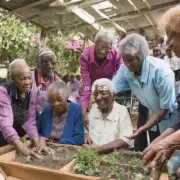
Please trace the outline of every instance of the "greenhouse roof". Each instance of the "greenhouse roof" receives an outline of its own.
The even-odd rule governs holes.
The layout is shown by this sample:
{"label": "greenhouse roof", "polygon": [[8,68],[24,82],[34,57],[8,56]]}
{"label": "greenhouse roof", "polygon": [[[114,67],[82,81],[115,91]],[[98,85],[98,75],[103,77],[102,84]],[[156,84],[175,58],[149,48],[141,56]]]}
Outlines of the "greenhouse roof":
{"label": "greenhouse roof", "polygon": [[22,19],[34,23],[47,30],[52,31],[61,30],[62,33],[67,34],[73,33],[73,32],[81,34],[83,36],[90,36],[96,33],[99,28],[103,27],[115,30],[118,32],[132,32],[139,31],[140,28],[143,28],[146,32],[147,36],[154,37],[156,30],[156,26],[161,15],[169,8],[179,4],[180,0],[108,0],[44,0],[0,0],[0,6],[8,10]]}

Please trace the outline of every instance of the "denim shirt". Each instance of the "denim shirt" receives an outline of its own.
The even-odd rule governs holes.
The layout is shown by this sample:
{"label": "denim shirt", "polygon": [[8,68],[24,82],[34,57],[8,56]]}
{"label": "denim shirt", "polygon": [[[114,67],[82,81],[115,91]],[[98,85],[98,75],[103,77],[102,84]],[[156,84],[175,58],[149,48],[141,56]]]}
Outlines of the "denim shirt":
{"label": "denim shirt", "polygon": [[[169,109],[168,113],[167,113],[162,121],[157,124],[159,124],[159,128],[161,133],[173,124],[174,124],[175,118],[172,114],[173,112],[177,107],[175,93],[174,85],[175,81],[174,74],[167,63],[162,60],[149,56],[143,61],[142,72],[141,76],[138,80],[134,73],[135,72],[130,72],[126,66],[124,65],[119,69],[116,75],[113,79],[116,88],[116,92],[119,92],[124,90],[131,89],[135,94],[141,103],[142,104],[149,109],[149,118],[150,118],[156,113],[162,109]],[[156,131],[157,129],[157,125],[156,125],[151,128],[151,130]]]}

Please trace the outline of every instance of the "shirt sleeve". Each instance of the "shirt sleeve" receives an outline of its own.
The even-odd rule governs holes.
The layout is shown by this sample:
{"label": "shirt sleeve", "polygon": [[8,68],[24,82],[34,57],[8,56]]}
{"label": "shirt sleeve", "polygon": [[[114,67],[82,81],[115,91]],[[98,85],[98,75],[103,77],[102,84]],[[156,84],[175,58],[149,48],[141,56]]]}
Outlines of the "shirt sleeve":
{"label": "shirt sleeve", "polygon": [[175,102],[175,97],[174,86],[174,82],[173,84],[171,75],[167,75],[165,76],[158,81],[160,82],[157,82],[157,91],[159,95],[160,101],[160,108],[163,109],[171,109],[173,106]]}
{"label": "shirt sleeve", "polygon": [[4,87],[0,87],[0,119],[0,131],[2,134],[5,140],[9,143],[11,143],[18,139],[20,139],[16,131],[13,127],[14,117],[13,119],[13,114],[12,110],[11,101],[6,89]]}
{"label": "shirt sleeve", "polygon": [[124,66],[123,64],[117,72],[113,79],[113,82],[115,86],[116,92],[117,93],[118,93],[122,91],[130,89],[129,85],[124,76]]}
{"label": "shirt sleeve", "polygon": [[80,62],[80,69],[82,80],[82,88],[81,97],[82,107],[84,107],[88,108],[89,106],[90,97],[91,93],[91,81],[90,77],[88,64],[87,60],[82,56],[84,55],[81,55]]}
{"label": "shirt sleeve", "polygon": [[117,72],[123,63],[123,60],[119,53],[117,54],[116,63],[116,72]]}
{"label": "shirt sleeve", "polygon": [[122,106],[123,110],[120,117],[119,122],[119,128],[118,126],[119,132],[119,139],[123,140],[125,142],[130,146],[133,147],[134,145],[134,141],[132,140],[127,139],[129,138],[125,138],[131,136],[133,133],[133,128],[131,122],[130,116],[128,111],[126,107],[123,106],[123,108]]}
{"label": "shirt sleeve", "polygon": [[31,92],[30,103],[28,111],[28,117],[27,121],[23,124],[23,128],[26,132],[28,135],[30,139],[32,139],[36,137],[38,137],[37,125],[36,121],[37,111],[37,91],[36,89],[32,89]]}

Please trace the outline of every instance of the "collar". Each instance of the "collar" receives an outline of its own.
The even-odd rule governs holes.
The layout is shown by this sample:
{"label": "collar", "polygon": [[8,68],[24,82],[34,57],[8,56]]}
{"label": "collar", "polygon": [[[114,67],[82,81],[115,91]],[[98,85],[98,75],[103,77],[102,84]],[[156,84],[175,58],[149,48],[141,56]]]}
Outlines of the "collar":
{"label": "collar", "polygon": [[[141,77],[140,81],[144,83],[147,83],[148,78],[149,74],[149,70],[150,66],[148,59],[148,57],[143,60],[142,71]],[[137,79],[134,72],[130,72],[127,67],[127,72],[125,76],[134,80],[136,80]]]}
{"label": "collar", "polygon": [[[91,64],[96,62],[95,59],[95,45],[91,47],[90,50],[90,62]],[[111,60],[113,58],[112,55],[111,50],[109,53],[108,51],[107,57],[106,55],[105,60]],[[113,50],[112,49],[112,51],[113,51]]]}
{"label": "collar", "polygon": [[46,82],[44,80],[39,71],[38,72],[38,82],[39,80],[38,84],[48,84],[54,81],[54,74],[50,76],[49,80]]}

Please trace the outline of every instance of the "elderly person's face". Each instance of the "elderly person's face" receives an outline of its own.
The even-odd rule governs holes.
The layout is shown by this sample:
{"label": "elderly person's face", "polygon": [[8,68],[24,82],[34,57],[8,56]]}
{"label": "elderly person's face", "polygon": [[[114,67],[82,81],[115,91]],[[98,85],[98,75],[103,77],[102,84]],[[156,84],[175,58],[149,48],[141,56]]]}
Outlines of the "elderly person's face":
{"label": "elderly person's face", "polygon": [[110,40],[106,37],[96,42],[96,46],[95,50],[96,56],[100,59],[104,59],[107,55],[110,50],[111,52],[112,46],[112,41]]}
{"label": "elderly person's face", "polygon": [[170,48],[167,48],[166,51],[167,56],[170,58],[172,57],[172,53]]}
{"label": "elderly person's face", "polygon": [[59,91],[60,92],[55,92],[52,91],[48,92],[48,103],[52,105],[53,109],[53,110],[56,114],[60,116],[61,115],[62,115],[67,112],[68,107],[66,98],[65,98],[64,94]]}
{"label": "elderly person's face", "polygon": [[15,73],[12,78],[13,78],[13,81],[15,85],[18,89],[20,93],[30,92],[28,91],[31,89],[32,85],[32,75],[29,68],[27,67],[23,68],[25,69],[22,68]]}
{"label": "elderly person's face", "polygon": [[106,86],[96,86],[94,92],[94,97],[95,101],[98,106],[98,109],[103,110],[109,110],[110,107],[112,107],[112,104],[114,100],[113,96],[108,89],[108,87]]}
{"label": "elderly person's face", "polygon": [[161,52],[159,48],[157,47],[156,46],[153,50],[153,53],[154,57],[159,57],[161,54]]}
{"label": "elderly person's face", "polygon": [[125,65],[129,70],[129,71],[134,72],[138,72],[140,70],[142,63],[140,59],[136,56],[128,55],[129,54],[123,56],[123,60]]}
{"label": "elderly person's face", "polygon": [[56,62],[55,58],[53,57],[55,56],[49,53],[46,54],[42,55],[41,55],[39,64],[39,68],[40,68],[43,75],[45,76],[49,76],[53,74],[55,68]]}

